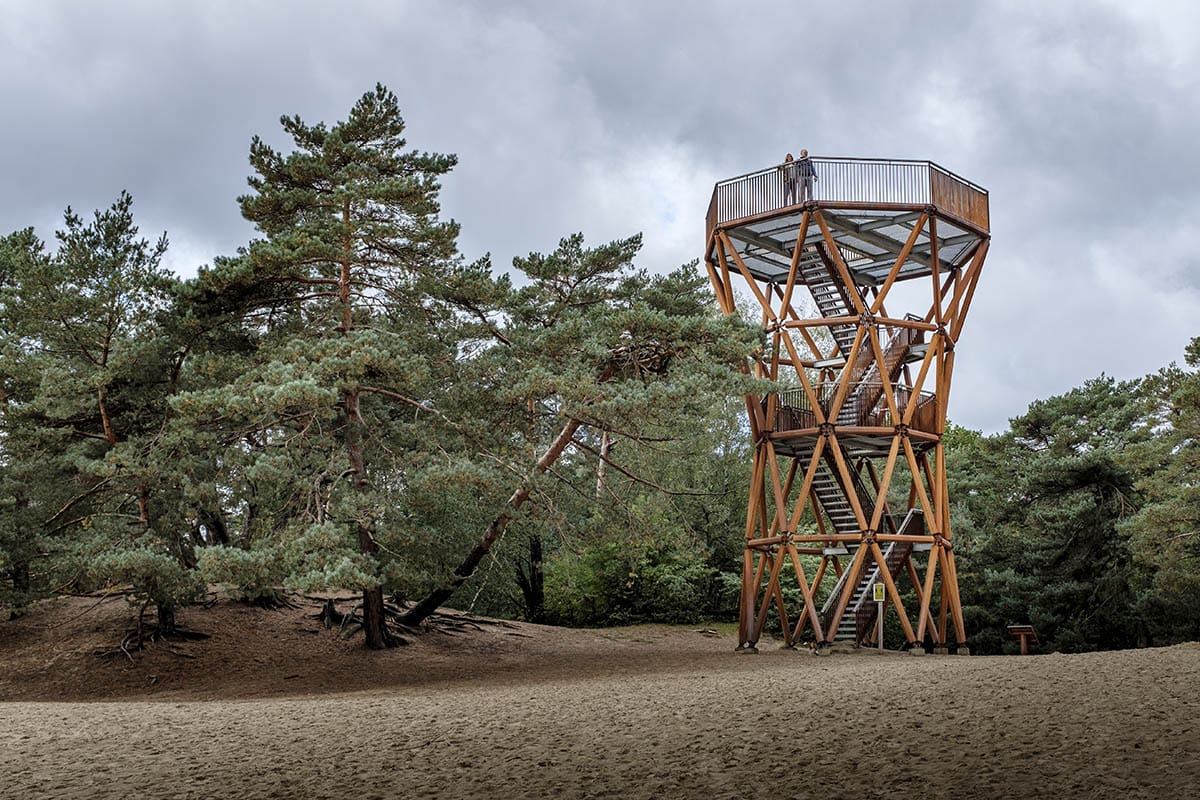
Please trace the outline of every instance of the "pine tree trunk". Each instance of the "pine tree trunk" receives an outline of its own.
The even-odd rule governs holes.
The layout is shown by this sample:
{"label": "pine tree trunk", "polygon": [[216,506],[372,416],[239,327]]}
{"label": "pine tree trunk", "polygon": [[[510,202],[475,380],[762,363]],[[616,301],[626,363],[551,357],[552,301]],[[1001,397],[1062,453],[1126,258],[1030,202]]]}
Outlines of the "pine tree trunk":
{"label": "pine tree trunk", "polygon": [[545,606],[543,550],[541,537],[535,534],[529,538],[528,546],[529,552],[528,573],[521,576],[520,582],[526,608],[526,619],[530,622],[540,624],[545,621]]}
{"label": "pine tree trunk", "polygon": [[447,582],[429,593],[402,617],[403,625],[416,625],[428,618],[440,606],[451,597],[458,587],[471,577],[481,561],[490,551],[491,547],[499,540],[512,517],[526,501],[531,493],[533,481],[547,470],[560,456],[582,423],[578,420],[570,419],[555,440],[509,499],[503,511],[494,518],[479,541],[454,571]]}
{"label": "pine tree trunk", "polygon": [[[359,396],[357,392],[346,392],[345,399],[348,455],[354,491],[358,493],[365,493],[368,488],[364,454],[361,440],[362,420],[359,411]],[[367,647],[371,649],[382,649],[393,646],[396,642],[387,629],[382,586],[363,587],[363,629]],[[357,525],[359,553],[369,556],[372,564],[377,560],[379,548],[366,521],[360,519]]]}
{"label": "pine tree trunk", "polygon": [[158,638],[166,638],[171,636],[176,633],[177,627],[175,613],[175,609],[173,605],[159,603],[156,606],[156,622],[154,634]]}
{"label": "pine tree trunk", "polygon": [[31,580],[30,565],[28,561],[19,561],[13,564],[10,572],[12,579],[14,591],[19,596],[23,598],[29,595],[31,587]]}
{"label": "pine tree trunk", "polygon": [[[359,409],[359,391],[349,389],[344,396],[344,407],[346,415],[346,435],[347,451],[354,491],[364,495],[369,487],[363,443],[364,424]],[[366,646],[371,649],[382,649],[394,646],[397,642],[387,628],[382,586],[363,587],[363,628]],[[354,327],[351,297],[353,243],[347,232],[343,240],[338,286],[341,315],[340,334],[347,338]],[[379,550],[367,521],[360,519],[357,523],[357,535],[360,554],[368,555],[372,564],[377,563]],[[342,220],[348,231],[351,223],[351,206],[348,198],[342,208]]]}

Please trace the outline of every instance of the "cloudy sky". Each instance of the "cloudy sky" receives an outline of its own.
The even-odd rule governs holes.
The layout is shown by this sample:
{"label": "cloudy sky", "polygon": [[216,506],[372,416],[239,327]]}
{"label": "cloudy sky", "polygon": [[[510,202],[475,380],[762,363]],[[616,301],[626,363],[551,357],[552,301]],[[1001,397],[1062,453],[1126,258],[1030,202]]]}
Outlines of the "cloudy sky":
{"label": "cloudy sky", "polygon": [[50,239],[66,205],[89,212],[129,189],[144,234],[169,233],[171,266],[184,276],[253,236],[234,202],[246,187],[248,145],[255,133],[283,148],[280,115],[335,122],[378,80],[399,95],[412,148],[458,154],[460,164],[444,183],[443,213],[462,223],[461,249],[469,259],[490,252],[498,266],[578,230],[594,243],[640,231],[645,237],[642,265],[665,270],[702,254],[705,213],[714,182],[777,162],[785,151],[806,147],[815,155],[930,159],[989,189],[993,238],[986,269],[959,348],[950,416],[969,427],[995,432],[1036,398],[1059,393],[1101,373],[1134,378],[1178,359],[1200,324],[1200,5],[1189,2],[704,2],[563,1],[313,2],[71,2],[7,0],[0,23],[0,104],[5,122],[0,156],[0,231],[33,225]]}

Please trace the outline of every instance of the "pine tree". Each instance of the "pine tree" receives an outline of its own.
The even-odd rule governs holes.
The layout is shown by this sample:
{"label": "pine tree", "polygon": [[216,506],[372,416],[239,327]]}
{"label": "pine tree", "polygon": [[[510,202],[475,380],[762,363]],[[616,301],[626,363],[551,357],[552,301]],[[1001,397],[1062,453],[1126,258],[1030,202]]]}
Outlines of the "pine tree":
{"label": "pine tree", "polygon": [[177,283],[160,265],[167,246],[165,235],[154,244],[139,238],[132,214],[132,198],[124,192],[116,202],[87,223],[68,208],[55,253],[48,255],[27,231],[9,262],[11,284],[5,299],[6,334],[4,367],[6,448],[10,449],[9,505],[21,530],[36,531],[42,547],[58,551],[57,570],[70,573],[69,583],[130,584],[141,603],[157,607],[157,633],[173,634],[175,609],[198,590],[191,569],[190,544],[181,533],[168,461],[155,457],[179,363],[164,320]]}
{"label": "pine tree", "polygon": [[1026,413],[1011,420],[1009,432],[986,438],[953,428],[947,442],[961,585],[974,643],[983,652],[999,650],[1006,640],[1005,625],[1032,622],[1046,648],[1082,650],[1132,646],[1138,642],[1144,625],[1133,600],[1134,567],[1127,543],[1119,533],[1119,524],[1137,509],[1133,473],[1124,462],[1123,451],[1152,437],[1139,381],[1118,381],[1103,375],[1067,393],[1032,403]]}
{"label": "pine tree", "polygon": [[32,491],[47,477],[44,473],[39,474],[40,457],[23,422],[20,399],[33,393],[37,374],[16,368],[22,360],[24,348],[13,314],[20,316],[20,301],[17,293],[19,276],[45,268],[48,260],[44,245],[36,236],[31,227],[0,238],[0,581],[0,605],[9,606],[15,616],[37,593],[32,575],[34,563],[47,548],[35,512],[30,509]]}
{"label": "pine tree", "polygon": [[1146,379],[1146,395],[1151,411],[1148,419],[1155,435],[1125,450],[1121,460],[1140,476],[1136,485],[1141,495],[1141,507],[1124,521],[1121,530],[1128,538],[1135,562],[1140,568],[1137,582],[1138,609],[1147,626],[1147,643],[1163,644],[1200,639],[1200,481],[1196,480],[1200,472],[1200,337],[1193,339],[1186,350],[1186,368],[1171,365]]}
{"label": "pine tree", "polygon": [[407,624],[417,624],[428,616],[470,578],[555,464],[572,453],[588,453],[587,431],[610,432],[634,441],[656,426],[685,424],[706,412],[714,396],[744,393],[747,384],[739,369],[746,354],[759,345],[756,333],[733,319],[719,316],[712,306],[708,287],[693,264],[665,275],[653,276],[631,265],[640,245],[640,236],[586,249],[581,234],[563,239],[554,253],[514,260],[523,287],[504,294],[494,312],[459,303],[481,321],[477,333],[493,346],[480,348],[472,369],[487,377],[489,403],[510,421],[500,429],[513,431],[532,409],[534,434],[517,440],[541,439],[538,447],[511,447],[506,467],[521,477],[487,523],[483,534],[451,573],[402,617]]}
{"label": "pine tree", "polygon": [[396,95],[379,85],[355,104],[346,120],[329,127],[286,116],[281,121],[296,149],[284,155],[255,137],[250,153],[252,193],[239,199],[243,214],[263,234],[241,258],[227,260],[202,277],[199,293],[211,308],[238,314],[258,339],[251,370],[222,388],[189,394],[178,406],[193,419],[210,413],[224,420],[233,438],[251,451],[244,473],[255,489],[251,508],[275,507],[275,521],[255,521],[273,554],[266,561],[283,559],[289,583],[297,587],[361,585],[367,647],[382,648],[394,642],[386,625],[382,585],[386,578],[380,542],[392,496],[403,484],[404,451],[421,432],[401,408],[411,411],[444,381],[443,374],[454,367],[454,342],[438,339],[439,309],[428,298],[456,262],[456,224],[438,220],[438,179],[455,165],[452,156],[407,151]]}

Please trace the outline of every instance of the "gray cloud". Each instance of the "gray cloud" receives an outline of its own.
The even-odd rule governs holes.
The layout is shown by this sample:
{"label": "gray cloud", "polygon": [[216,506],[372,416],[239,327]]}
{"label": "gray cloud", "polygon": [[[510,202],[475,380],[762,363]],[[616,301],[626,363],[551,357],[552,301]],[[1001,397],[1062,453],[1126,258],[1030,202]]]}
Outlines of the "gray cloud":
{"label": "gray cloud", "polygon": [[444,182],[443,213],[463,223],[462,250],[469,259],[490,251],[499,267],[521,252],[550,249],[562,235],[581,229],[593,242],[644,231],[644,265],[665,269],[701,254],[704,213],[714,181],[765,166],[803,145],[816,154],[932,159],[991,190],[993,246],[957,359],[952,417],[972,427],[996,430],[1034,398],[1063,391],[1104,370],[1124,378],[1144,374],[1180,357],[1200,305],[1200,270],[1196,256],[1200,123],[1200,18],[1191,4],[1037,3],[897,2],[811,5],[784,2],[490,3],[464,1],[436,3],[8,3],[0,27],[0,98],[7,123],[0,158],[0,229],[34,225],[48,238],[67,203],[82,210],[105,206],[128,188],[147,236],[166,229],[172,241],[171,266],[185,274],[252,237],[234,202],[245,189],[249,140],[255,133],[284,148],[278,116],[296,113],[311,121],[340,119],[359,95],[381,80],[400,96],[413,148],[458,153],[461,164]]}

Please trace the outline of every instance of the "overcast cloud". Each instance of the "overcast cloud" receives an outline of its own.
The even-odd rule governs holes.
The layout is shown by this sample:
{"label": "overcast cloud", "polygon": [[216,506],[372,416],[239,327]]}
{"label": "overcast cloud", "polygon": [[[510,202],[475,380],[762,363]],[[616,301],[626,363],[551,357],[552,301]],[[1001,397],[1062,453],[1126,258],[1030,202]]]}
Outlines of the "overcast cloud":
{"label": "overcast cloud", "polygon": [[950,417],[967,426],[995,432],[1034,399],[1065,391],[1100,372],[1134,378],[1179,359],[1189,338],[1200,334],[1200,266],[1194,245],[1200,238],[1200,7],[1193,3],[1023,2],[547,2],[21,2],[9,1],[0,20],[0,101],[5,123],[0,159],[0,232],[33,225],[49,239],[68,204],[81,212],[109,205],[123,188],[134,194],[136,218],[149,238],[166,229],[172,245],[168,264],[185,276],[254,235],[234,202],[246,189],[248,143],[254,134],[286,148],[277,120],[285,113],[334,123],[378,80],[399,95],[412,148],[458,154],[460,164],[444,183],[443,212],[462,223],[461,251],[470,260],[490,251],[498,268],[523,252],[551,250],[562,236],[580,229],[592,243],[643,232],[643,266],[666,270],[702,254],[703,220],[714,182],[778,162],[784,152],[806,147],[815,155],[930,159],[990,190],[993,246],[958,352]]}

